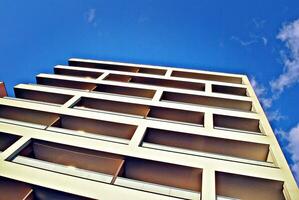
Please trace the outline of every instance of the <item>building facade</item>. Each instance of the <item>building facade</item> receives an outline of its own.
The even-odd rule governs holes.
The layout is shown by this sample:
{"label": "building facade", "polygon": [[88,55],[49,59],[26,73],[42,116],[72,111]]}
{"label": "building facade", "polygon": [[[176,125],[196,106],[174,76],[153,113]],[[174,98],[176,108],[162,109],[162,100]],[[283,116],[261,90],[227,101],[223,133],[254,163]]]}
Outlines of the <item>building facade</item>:
{"label": "building facade", "polygon": [[36,76],[37,84],[20,84],[14,87],[15,97],[7,97],[3,83],[0,85],[0,199],[27,199],[104,199],[172,200],[176,199],[217,200],[299,200],[298,188],[279,145],[262,108],[247,77],[243,75],[221,73],[166,67],[80,59],[69,59],[69,66],[55,65],[54,74],[40,74]]}

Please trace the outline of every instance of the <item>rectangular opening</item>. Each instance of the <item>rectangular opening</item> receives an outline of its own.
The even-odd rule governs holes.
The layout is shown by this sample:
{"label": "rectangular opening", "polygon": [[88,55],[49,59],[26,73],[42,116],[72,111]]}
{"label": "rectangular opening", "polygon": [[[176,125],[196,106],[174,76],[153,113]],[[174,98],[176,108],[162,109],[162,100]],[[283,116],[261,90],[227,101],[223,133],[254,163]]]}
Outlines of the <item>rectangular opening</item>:
{"label": "rectangular opening", "polygon": [[98,99],[84,97],[80,99],[80,101],[76,104],[75,104],[74,108],[85,109],[92,109],[106,111],[111,112],[128,114],[133,115],[142,116],[142,117],[146,116],[149,111],[149,106],[138,104],[136,104],[121,102]]}
{"label": "rectangular opening", "polygon": [[70,95],[66,95],[62,94],[45,92],[39,91],[30,90],[18,88],[14,88],[15,96],[17,98],[23,99],[50,103],[57,104],[61,105],[65,103],[70,99],[73,97]]}
{"label": "rectangular opening", "polygon": [[244,111],[251,111],[252,109],[252,102],[250,101],[244,101],[238,100],[228,99],[213,97],[204,96],[187,94],[170,92],[163,92],[163,94],[161,100],[164,101],[170,101],[186,103],[201,105],[215,107],[231,109],[239,110]]}
{"label": "rectangular opening", "polygon": [[190,123],[199,125],[203,125],[204,119],[204,113],[198,112],[189,111],[185,110],[174,109],[170,108],[166,108],[160,107],[152,106],[151,105],[149,115],[148,113],[147,117],[161,119],[173,121],[183,122],[186,123]]}
{"label": "rectangular opening", "polygon": [[186,78],[199,79],[205,80],[218,81],[232,83],[242,84],[242,78],[236,77],[225,76],[212,74],[198,73],[192,72],[176,71],[174,70],[171,75],[171,76],[178,77]]}
{"label": "rectangular opening", "polygon": [[33,140],[32,142],[23,149],[20,152],[16,157],[12,159],[12,163],[13,162],[29,166],[71,175],[94,180],[110,183],[120,167],[123,163],[123,157],[118,155],[86,149],[65,145],[37,140]]}
{"label": "rectangular opening", "polygon": [[66,69],[58,68],[54,68],[54,72],[55,74],[71,76],[82,77],[84,78],[95,79],[102,75],[104,73],[98,72],[86,71],[78,70]]}
{"label": "rectangular opening", "polygon": [[216,172],[216,188],[217,200],[229,200],[233,199],[240,200],[280,200],[285,200],[283,192],[283,182],[252,177],[232,174],[219,172]]}
{"label": "rectangular opening", "polygon": [[243,96],[247,96],[246,88],[234,87],[230,86],[216,85],[212,85],[212,92],[219,93],[229,94]]}
{"label": "rectangular opening", "polygon": [[255,119],[244,118],[238,117],[229,116],[213,114],[214,127],[220,129],[235,130],[247,132],[257,133],[261,133],[261,131],[259,125],[259,120]]}
{"label": "rectangular opening", "polygon": [[41,125],[41,128],[45,128],[42,126],[48,126],[55,122],[59,116],[58,115],[58,114],[44,112],[21,108],[0,105],[0,119],[11,123],[17,123],[21,125],[32,125],[36,124],[37,125]]}
{"label": "rectangular opening", "polygon": [[106,70],[119,71],[131,72],[138,73],[142,73],[160,75],[164,75],[166,72],[166,70],[162,69],[151,68],[139,67],[135,67],[131,66],[114,64],[100,63],[84,62],[74,61],[70,60],[69,63],[70,66],[76,66],[90,68],[102,69]]}
{"label": "rectangular opening", "polygon": [[160,86],[174,88],[187,89],[191,90],[195,90],[204,91],[205,87],[205,84],[201,83],[196,83],[184,81],[180,81],[163,79],[154,78],[146,77],[130,76],[126,75],[110,74],[104,79],[107,80],[123,82],[126,82],[142,84],[149,85]]}
{"label": "rectangular opening", "polygon": [[105,121],[98,120],[78,117],[63,115],[52,126],[47,129],[49,130],[56,131],[64,133],[69,134],[86,137],[116,142],[123,143],[127,144],[132,137],[137,127],[134,125],[125,124]]}
{"label": "rectangular opening", "polygon": [[19,136],[6,133],[0,132],[0,152],[3,152],[4,151],[19,139],[22,137]]}
{"label": "rectangular opening", "polygon": [[154,97],[156,91],[147,89],[135,88],[119,86],[107,85],[99,84],[93,91],[110,93],[122,95],[133,96],[145,98],[153,98],[153,95]]}
{"label": "rectangular opening", "polygon": [[76,81],[66,80],[58,79],[54,78],[36,77],[37,83],[37,84],[53,86],[60,87],[76,89],[87,90],[93,90],[96,86],[96,84],[94,83],[89,83]]}
{"label": "rectangular opening", "polygon": [[0,198],[4,200],[50,200],[54,199],[73,200],[92,200],[89,198],[83,197],[67,193],[54,190],[38,186],[33,185],[26,183],[10,179],[2,177],[0,177],[0,192],[1,196]]}
{"label": "rectangular opening", "polygon": [[155,193],[161,193],[167,195],[173,196],[186,199],[200,199],[201,184],[202,176],[202,170],[194,168],[159,162],[127,157],[125,161],[124,167],[116,179],[115,184],[116,185],[147,191]]}
{"label": "rectangular opening", "polygon": [[226,158],[221,156],[222,159],[232,160],[230,157],[240,158],[245,159],[264,162],[268,162],[269,149],[269,145],[247,142],[225,139],[198,135],[186,133],[163,130],[158,129],[148,128],[145,134],[142,145],[143,147],[163,150],[168,151],[200,156],[211,157],[216,157],[210,154],[214,154],[228,156],[230,156]]}

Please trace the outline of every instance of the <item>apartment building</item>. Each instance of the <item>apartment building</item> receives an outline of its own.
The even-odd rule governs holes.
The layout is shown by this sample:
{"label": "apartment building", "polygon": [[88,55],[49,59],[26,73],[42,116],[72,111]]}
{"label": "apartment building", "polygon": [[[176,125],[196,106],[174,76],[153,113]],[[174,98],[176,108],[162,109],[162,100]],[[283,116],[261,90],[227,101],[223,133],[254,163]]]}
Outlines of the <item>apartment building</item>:
{"label": "apartment building", "polygon": [[58,65],[54,67],[54,74],[40,74],[36,76],[36,84],[19,84],[14,87],[15,97],[7,97],[4,85],[0,82],[0,200],[87,199],[115,200],[119,199],[158,200],[283,200],[299,200],[298,188],[279,145],[250,83],[246,75],[220,73],[169,67],[80,59],[69,59],[69,66]]}

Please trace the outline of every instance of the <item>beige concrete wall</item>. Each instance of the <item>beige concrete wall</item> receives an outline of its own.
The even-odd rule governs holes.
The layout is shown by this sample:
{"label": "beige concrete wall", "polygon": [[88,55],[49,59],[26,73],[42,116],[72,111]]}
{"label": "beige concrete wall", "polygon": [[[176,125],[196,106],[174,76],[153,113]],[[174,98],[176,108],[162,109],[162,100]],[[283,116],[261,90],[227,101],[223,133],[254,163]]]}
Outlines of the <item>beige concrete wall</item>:
{"label": "beige concrete wall", "polygon": [[[286,200],[294,200],[299,199],[299,191],[294,179],[269,123],[246,75],[229,74],[155,66],[76,59],[70,59],[71,63],[87,63],[111,65],[117,65],[116,69],[121,69],[122,64],[132,68],[121,71],[72,66],[56,66],[54,69],[67,70],[59,73],[69,73],[73,76],[58,74],[39,74],[38,79],[47,81],[43,83],[62,81],[58,86],[62,86],[64,81],[71,81],[68,87],[79,88],[83,87],[87,90],[74,89],[54,86],[30,84],[20,84],[15,87],[18,93],[32,91],[34,101],[12,98],[0,98],[0,132],[9,133],[22,137],[0,154],[0,176],[6,177],[70,193],[97,199],[157,199],[175,199],[160,192],[164,188],[155,188],[156,193],[136,190],[54,172],[17,164],[12,161],[22,148],[33,140],[41,140],[121,155],[128,158],[132,157],[187,167],[202,172],[196,185],[201,195],[194,199],[211,200],[216,200],[216,193],[225,197],[223,190],[230,190],[228,194],[232,197],[244,199],[257,199],[262,196],[272,195],[279,200],[282,190]],[[142,145],[147,128],[197,135],[206,138],[200,146],[209,145],[207,141],[212,142],[221,140],[230,141],[224,144],[231,144],[239,141],[236,155],[242,155],[242,143],[255,147],[269,147],[266,162],[261,162],[262,159],[254,160],[212,152],[193,152],[188,149],[178,149],[167,146],[168,150],[153,148],[147,148]],[[148,117],[146,109],[142,111],[142,116],[100,110],[76,109],[72,107],[79,102],[81,98],[93,98],[142,106],[148,108],[150,113],[151,107],[163,109],[171,109],[197,112],[204,114],[204,124],[199,124],[173,121],[164,119],[172,112],[153,114],[159,118]],[[212,104],[207,101],[203,104],[200,99],[197,104],[161,100],[164,91],[219,99]],[[111,74],[127,76],[126,81],[138,76],[139,80],[156,80],[164,86],[143,84],[135,82],[123,82],[123,79],[115,80],[105,80]],[[51,131],[51,125],[65,127],[57,116],[68,116],[68,126],[74,131],[66,133]],[[92,134],[95,129],[99,130],[104,129],[106,133],[114,132],[116,136],[124,130],[123,138],[129,139],[127,142],[116,138],[114,142],[108,137],[101,137],[101,131],[96,135]],[[233,104],[252,105],[251,109],[247,111],[225,107],[224,100],[233,100]],[[26,124],[11,120],[28,121],[28,116],[37,111],[47,113],[45,118],[41,115],[36,119],[29,120],[40,125]],[[125,90],[138,95],[148,94],[142,97],[122,95],[108,92]],[[97,85],[99,88],[118,87],[106,92],[91,92]],[[253,183],[260,185],[260,189],[245,189]],[[126,177],[126,167],[133,168],[124,164],[124,168],[120,169],[119,173]],[[178,177],[186,177],[191,171],[177,170],[187,175]],[[194,83],[205,86],[203,90],[198,87],[193,87]],[[236,177],[235,182],[223,177],[231,176]],[[227,87],[220,90],[227,93],[219,93],[218,85]],[[190,180],[185,183],[194,183],[194,177],[190,176]],[[236,181],[243,181],[243,185],[235,186]],[[85,128],[79,123],[89,124],[89,129]],[[256,197],[244,193],[254,191]],[[30,98],[30,96],[18,94],[23,98]],[[47,103],[47,96],[51,99],[52,103]],[[273,191],[270,195],[262,190]],[[250,158],[255,158],[261,155],[251,155]],[[81,120],[77,117],[86,118],[87,121]],[[182,87],[188,87],[193,84],[190,90]],[[226,116],[218,119],[214,116]],[[168,184],[177,185],[172,183],[175,177]],[[107,106],[101,109],[112,109]],[[152,181],[157,183],[156,176]],[[56,98],[55,95],[65,95]],[[172,74],[185,77],[176,77]],[[135,176],[143,179],[141,175]],[[178,185],[183,184],[178,180]],[[261,154],[265,154],[264,148]],[[219,147],[217,152],[222,151]],[[80,130],[81,126],[85,132]],[[230,148],[224,145],[223,148]],[[238,128],[243,130],[233,130]]]}

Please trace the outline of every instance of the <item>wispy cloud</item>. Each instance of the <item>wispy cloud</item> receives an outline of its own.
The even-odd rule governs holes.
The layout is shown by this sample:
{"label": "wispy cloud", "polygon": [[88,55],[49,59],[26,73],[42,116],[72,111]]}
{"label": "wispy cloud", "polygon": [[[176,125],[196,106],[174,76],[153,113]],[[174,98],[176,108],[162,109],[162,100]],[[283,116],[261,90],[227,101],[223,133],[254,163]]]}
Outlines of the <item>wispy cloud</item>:
{"label": "wispy cloud", "polygon": [[241,39],[240,38],[235,36],[231,36],[231,40],[233,40],[237,42],[241,45],[244,46],[248,46],[254,44],[258,42],[256,39],[251,39],[246,41]]}
{"label": "wispy cloud", "polygon": [[[286,49],[281,51],[283,62],[283,72],[275,79],[269,82],[269,85],[271,89],[271,93],[267,93],[266,87],[258,83],[254,77],[251,79],[251,83],[264,108],[267,109],[271,107],[273,102],[278,99],[283,91],[287,88],[299,82],[299,19],[295,20],[295,21],[288,24],[284,25],[277,36],[277,38],[285,43]],[[284,118],[276,111],[271,114],[273,120],[279,120]],[[264,41],[267,43],[267,40]]]}
{"label": "wispy cloud", "polygon": [[260,36],[252,34],[250,34],[248,40],[243,40],[238,37],[234,36],[231,36],[231,40],[238,42],[241,46],[249,46],[253,44],[261,43],[265,46],[267,46],[268,42],[268,39],[264,36]]}
{"label": "wispy cloud", "polygon": [[259,20],[255,18],[253,18],[252,21],[256,28],[263,28],[266,22],[266,20]]}
{"label": "wispy cloud", "polygon": [[274,110],[276,111],[268,111],[267,114],[269,120],[272,121],[279,121],[283,119],[286,119],[286,116],[282,115],[280,111],[278,110]]}
{"label": "wispy cloud", "polygon": [[268,39],[266,37],[262,36],[261,39],[262,40],[264,45],[266,46],[268,43]]}
{"label": "wispy cloud", "polygon": [[87,23],[92,24],[94,26],[98,25],[97,24],[95,21],[96,15],[96,9],[92,9],[94,8],[90,9],[86,12],[85,16]]}
{"label": "wispy cloud", "polygon": [[291,168],[292,170],[298,185],[299,185],[299,153],[298,155],[299,149],[299,122],[297,125],[292,128],[291,128],[289,132],[281,131],[283,130],[275,131],[275,132],[283,141],[287,143],[285,148],[291,155],[291,161],[292,159]]}
{"label": "wispy cloud", "polygon": [[277,38],[284,42],[287,49],[282,51],[281,50],[284,65],[283,72],[275,79],[270,82],[271,87],[272,91],[278,95],[279,95],[287,88],[299,82],[299,19],[291,23],[284,25],[283,27],[277,36]]}
{"label": "wispy cloud", "polygon": [[263,107],[266,109],[270,108],[272,105],[273,99],[266,96],[268,95],[267,90],[265,86],[257,82],[258,81],[254,78],[256,77],[252,77],[250,80],[252,86]]}
{"label": "wispy cloud", "polygon": [[[251,84],[255,89],[256,93],[266,111],[269,120],[274,121],[278,121],[286,118],[278,110],[272,111],[268,111],[274,101],[277,100],[285,89],[299,82],[299,19],[298,19],[290,23],[284,25],[277,36],[277,40],[278,39],[285,43],[286,49],[281,51],[283,68],[282,73],[275,79],[269,82],[269,87],[271,90],[258,83],[254,77],[251,80]],[[282,147],[290,153],[292,162],[291,164],[291,168],[299,186],[299,123],[292,128],[288,132],[280,130],[275,132],[279,139],[283,141],[288,145]],[[267,40],[264,41],[267,43]]]}

